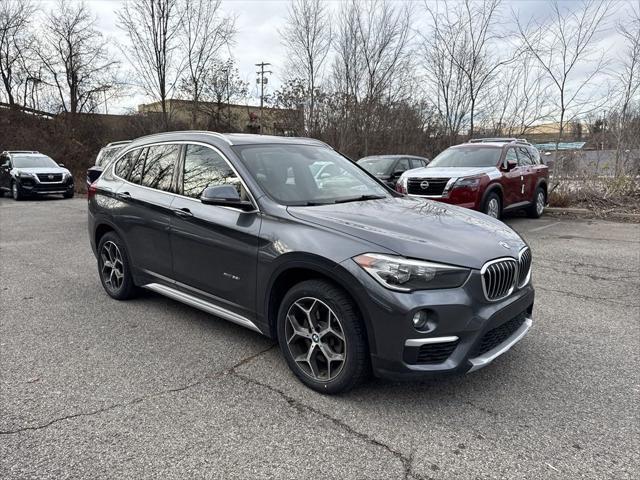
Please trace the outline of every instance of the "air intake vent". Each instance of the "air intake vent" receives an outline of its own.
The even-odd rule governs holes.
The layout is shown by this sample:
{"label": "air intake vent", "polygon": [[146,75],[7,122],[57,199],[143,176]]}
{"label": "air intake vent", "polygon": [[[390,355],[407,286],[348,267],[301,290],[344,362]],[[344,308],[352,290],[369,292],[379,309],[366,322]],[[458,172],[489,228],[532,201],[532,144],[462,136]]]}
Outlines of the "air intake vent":
{"label": "air intake vent", "polygon": [[514,258],[504,258],[491,261],[484,265],[481,271],[483,288],[485,296],[487,300],[494,301],[500,300],[507,297],[513,292],[518,276],[518,264]]}

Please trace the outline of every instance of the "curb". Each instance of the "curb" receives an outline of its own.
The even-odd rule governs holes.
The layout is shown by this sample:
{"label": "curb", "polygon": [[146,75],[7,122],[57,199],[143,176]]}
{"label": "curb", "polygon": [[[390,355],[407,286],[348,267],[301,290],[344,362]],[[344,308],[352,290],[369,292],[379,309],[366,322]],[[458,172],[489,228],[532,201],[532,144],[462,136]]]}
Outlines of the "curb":
{"label": "curb", "polygon": [[640,222],[640,214],[634,213],[615,212],[601,213],[585,208],[570,208],[548,207],[545,209],[545,213],[550,215],[561,216],[567,215],[570,216],[575,216],[589,218],[595,218],[610,219],[612,218],[620,220],[628,220],[636,222]]}

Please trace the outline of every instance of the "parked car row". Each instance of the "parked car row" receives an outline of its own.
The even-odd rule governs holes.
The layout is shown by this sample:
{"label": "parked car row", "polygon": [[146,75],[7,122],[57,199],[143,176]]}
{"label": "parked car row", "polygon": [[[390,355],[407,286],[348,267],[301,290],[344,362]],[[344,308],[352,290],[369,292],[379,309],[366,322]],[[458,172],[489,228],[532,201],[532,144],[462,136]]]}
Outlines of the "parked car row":
{"label": "parked car row", "polygon": [[[475,211],[448,205],[445,193],[463,187],[469,206],[483,205],[476,198],[493,193],[493,182],[517,169],[520,155],[533,154],[525,143],[499,142],[463,145],[441,155],[428,166],[406,171],[400,178],[401,194],[323,143],[312,139],[203,132],[173,132],[142,137],[124,146],[88,190],[88,217],[89,237],[103,289],[116,300],[127,300],[144,287],[276,339],[289,368],[306,386],[323,393],[341,393],[360,383],[371,371],[379,377],[416,378],[474,371],[491,363],[524,337],[533,323],[534,288],[531,284],[532,251],[518,234],[499,220]],[[523,195],[529,188],[519,176],[512,181]],[[508,195],[510,184],[506,181],[499,194]],[[441,203],[424,200],[435,196]]]}

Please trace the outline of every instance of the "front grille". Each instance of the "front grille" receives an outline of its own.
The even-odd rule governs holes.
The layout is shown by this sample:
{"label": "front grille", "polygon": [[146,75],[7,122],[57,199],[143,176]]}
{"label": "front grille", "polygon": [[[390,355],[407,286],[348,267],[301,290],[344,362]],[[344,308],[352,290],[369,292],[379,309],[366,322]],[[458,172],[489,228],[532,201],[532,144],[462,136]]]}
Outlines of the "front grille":
{"label": "front grille", "polygon": [[519,264],[518,268],[519,272],[518,285],[520,287],[524,285],[528,277],[532,262],[532,255],[530,250],[527,246],[525,249],[521,250],[519,257]]}
{"label": "front grille", "polygon": [[418,195],[441,196],[450,178],[409,178],[407,184],[407,190],[409,194]]}
{"label": "front grille", "polygon": [[61,182],[62,180],[62,174],[60,173],[51,173],[49,174],[46,173],[42,174],[37,174],[38,179],[42,182]]}
{"label": "front grille", "polygon": [[452,342],[448,342],[431,344],[427,344],[420,346],[416,362],[418,364],[440,364],[447,360],[458,344],[459,340]]}
{"label": "front grille", "polygon": [[513,259],[500,259],[486,264],[482,270],[482,280],[484,293],[487,300],[494,301],[504,298],[512,293],[514,288],[518,272],[517,262]]}
{"label": "front grille", "polygon": [[504,342],[510,337],[522,326],[525,321],[528,313],[524,311],[516,317],[485,333],[473,350],[472,349],[471,358],[474,358],[484,354]]}

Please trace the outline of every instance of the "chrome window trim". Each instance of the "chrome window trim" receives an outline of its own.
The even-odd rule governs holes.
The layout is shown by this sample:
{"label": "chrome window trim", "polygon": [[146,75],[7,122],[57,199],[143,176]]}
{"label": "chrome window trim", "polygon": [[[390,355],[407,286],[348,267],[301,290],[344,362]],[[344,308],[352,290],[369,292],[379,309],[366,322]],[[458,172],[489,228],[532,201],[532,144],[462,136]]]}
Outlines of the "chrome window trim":
{"label": "chrome window trim", "polygon": [[406,347],[419,347],[426,344],[446,343],[450,343],[459,340],[459,336],[447,336],[443,337],[434,337],[426,338],[408,339],[404,342]]}
{"label": "chrome window trim", "polygon": [[[253,194],[244,180],[235,167],[222,152],[216,147],[203,142],[183,140],[170,141],[166,140],[126,149],[110,164],[111,172],[113,176],[121,181],[134,186],[150,190],[201,203],[199,199],[175,193],[157,189],[134,183],[122,178],[115,173],[115,167],[122,157],[128,153],[135,150],[141,150],[153,146],[169,144],[178,145],[198,145],[209,148],[218,153],[232,170],[238,178],[250,197],[254,208],[253,210],[244,210],[234,207],[221,206],[217,207],[245,213],[252,213],[261,212]],[[182,159],[186,157],[186,152]],[[182,164],[184,167],[184,159]],[[215,207],[215,205],[209,205]]]}
{"label": "chrome window trim", "polygon": [[[518,282],[519,274],[519,265],[518,261],[513,257],[501,257],[485,263],[480,270],[482,287],[485,299],[486,300],[493,303],[500,301],[508,297],[516,290],[516,286]],[[484,278],[484,274],[487,270],[489,266],[498,263],[505,261],[509,261],[515,263],[515,275],[514,280],[510,287],[508,291],[504,296],[494,299],[490,299],[487,290]]]}
{"label": "chrome window trim", "polygon": [[[526,286],[530,281],[532,273],[532,265],[533,261],[532,254],[530,253],[531,257],[531,262],[529,266],[529,270],[525,279],[522,283],[518,285],[518,289],[520,289]],[[530,247],[526,246],[519,251],[518,256],[518,274],[520,273],[519,271],[521,258],[524,252],[528,251],[530,252]],[[519,274],[518,277],[519,279]]]}

